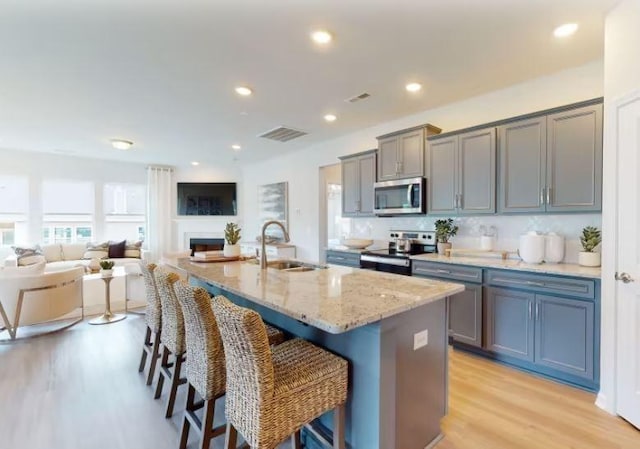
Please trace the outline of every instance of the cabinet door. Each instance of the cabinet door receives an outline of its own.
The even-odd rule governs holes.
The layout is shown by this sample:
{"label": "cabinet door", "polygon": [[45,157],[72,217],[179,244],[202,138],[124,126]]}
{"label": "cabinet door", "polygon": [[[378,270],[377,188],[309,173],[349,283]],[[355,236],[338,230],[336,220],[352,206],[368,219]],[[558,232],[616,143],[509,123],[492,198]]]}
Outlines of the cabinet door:
{"label": "cabinet door", "polygon": [[482,285],[465,284],[465,291],[449,297],[449,335],[456,341],[479,347],[482,347]]}
{"label": "cabinet door", "polygon": [[458,165],[459,175],[458,179],[459,209],[459,214],[490,214],[495,213],[496,179],[495,173],[496,167],[496,136],[495,127],[459,135],[458,147],[459,157]]}
{"label": "cabinet door", "polygon": [[378,181],[385,181],[399,178],[398,173],[398,145],[399,141],[398,136],[388,138],[378,141]]}
{"label": "cabinet door", "polygon": [[424,131],[421,129],[416,131],[411,132],[398,136],[398,151],[399,173],[399,178],[420,177],[424,176]]}
{"label": "cabinet door", "polygon": [[427,158],[428,175],[427,180],[427,206],[429,214],[456,214],[457,177],[457,136],[430,141],[428,145]]}
{"label": "cabinet door", "polygon": [[532,119],[524,120],[504,125],[499,128],[499,178],[498,211],[502,213],[529,212],[545,212],[545,198],[546,148],[547,141],[546,128],[546,116]]}
{"label": "cabinet door", "polygon": [[533,362],[534,358],[534,334],[532,314],[534,301],[534,294],[513,290],[494,288],[487,288],[487,328],[486,332],[487,344],[487,349],[499,354],[503,354],[520,359]]}
{"label": "cabinet door", "polygon": [[578,300],[566,299],[542,295],[536,295],[535,312],[535,363],[588,379],[594,379],[594,303]]}
{"label": "cabinet door", "polygon": [[546,211],[601,211],[602,187],[602,104],[567,111],[547,116],[547,173],[546,177],[548,194]]}
{"label": "cabinet door", "polygon": [[345,217],[350,217],[357,216],[358,210],[358,204],[360,200],[360,188],[359,163],[357,158],[350,159],[343,159],[341,167],[342,169],[342,215]]}
{"label": "cabinet door", "polygon": [[359,185],[359,191],[358,216],[372,216],[374,207],[374,183],[376,179],[376,157],[375,153],[364,156],[358,158]]}

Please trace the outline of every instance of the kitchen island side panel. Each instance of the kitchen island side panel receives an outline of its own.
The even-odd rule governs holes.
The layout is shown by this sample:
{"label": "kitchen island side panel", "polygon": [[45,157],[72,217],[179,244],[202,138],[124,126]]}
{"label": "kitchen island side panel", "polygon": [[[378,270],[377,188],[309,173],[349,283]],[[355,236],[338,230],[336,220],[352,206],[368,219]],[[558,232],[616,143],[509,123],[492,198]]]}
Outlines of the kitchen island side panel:
{"label": "kitchen island side panel", "polygon": [[[237,304],[255,310],[260,313],[264,320],[284,330],[293,336],[303,338],[342,356],[349,361],[349,391],[346,410],[346,438],[349,448],[386,449],[422,449],[440,436],[440,420],[444,416],[446,407],[446,361],[446,299],[437,301],[405,313],[340,334],[332,334],[296,320],[194,277],[190,283],[206,288],[211,294],[223,294]],[[413,334],[429,328],[429,338],[427,346],[413,351]],[[328,430],[332,429],[332,415],[330,411],[322,417],[321,422]]]}

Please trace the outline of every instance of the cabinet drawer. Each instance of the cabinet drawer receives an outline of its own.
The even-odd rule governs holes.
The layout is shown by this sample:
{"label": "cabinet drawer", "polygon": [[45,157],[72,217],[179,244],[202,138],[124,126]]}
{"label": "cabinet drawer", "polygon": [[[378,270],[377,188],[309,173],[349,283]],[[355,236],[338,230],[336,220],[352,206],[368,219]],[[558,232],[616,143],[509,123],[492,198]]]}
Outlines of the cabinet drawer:
{"label": "cabinet drawer", "polygon": [[534,275],[527,273],[502,271],[498,270],[488,270],[487,275],[487,283],[492,286],[509,287],[532,291],[569,296],[586,299],[594,299],[595,293],[594,280],[570,278],[563,278],[541,275]]}
{"label": "cabinet drawer", "polygon": [[412,275],[425,276],[442,278],[457,281],[475,283],[482,283],[482,269],[480,268],[467,267],[450,264],[445,264],[413,260],[412,265]]}
{"label": "cabinet drawer", "polygon": [[326,250],[326,262],[329,264],[333,264],[360,268],[360,253],[353,253],[338,251],[330,250]]}

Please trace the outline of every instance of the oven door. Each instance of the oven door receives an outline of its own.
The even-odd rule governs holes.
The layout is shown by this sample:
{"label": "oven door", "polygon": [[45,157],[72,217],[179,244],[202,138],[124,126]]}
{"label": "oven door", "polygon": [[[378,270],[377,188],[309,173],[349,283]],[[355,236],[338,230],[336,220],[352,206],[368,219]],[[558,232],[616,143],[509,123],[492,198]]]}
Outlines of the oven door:
{"label": "oven door", "polygon": [[425,191],[426,182],[423,177],[405,179],[381,182],[374,183],[374,213],[378,215],[392,215],[415,214],[421,214],[425,213],[426,198]]}
{"label": "oven door", "polygon": [[380,256],[374,255],[362,254],[360,262],[361,268],[391,273],[406,275],[411,275],[411,260],[407,258],[397,258]]}

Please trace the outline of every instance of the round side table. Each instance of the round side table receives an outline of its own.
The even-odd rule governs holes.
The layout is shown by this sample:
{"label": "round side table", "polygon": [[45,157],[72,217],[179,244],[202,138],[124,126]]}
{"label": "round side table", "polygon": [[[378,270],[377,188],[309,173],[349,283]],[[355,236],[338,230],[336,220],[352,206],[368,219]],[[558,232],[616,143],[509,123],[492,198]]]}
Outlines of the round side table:
{"label": "round side table", "polygon": [[89,324],[96,325],[110,324],[111,323],[123,320],[126,318],[126,314],[112,314],[110,307],[111,307],[110,300],[110,284],[114,276],[105,276],[101,278],[105,283],[105,313],[102,315],[89,321]]}

